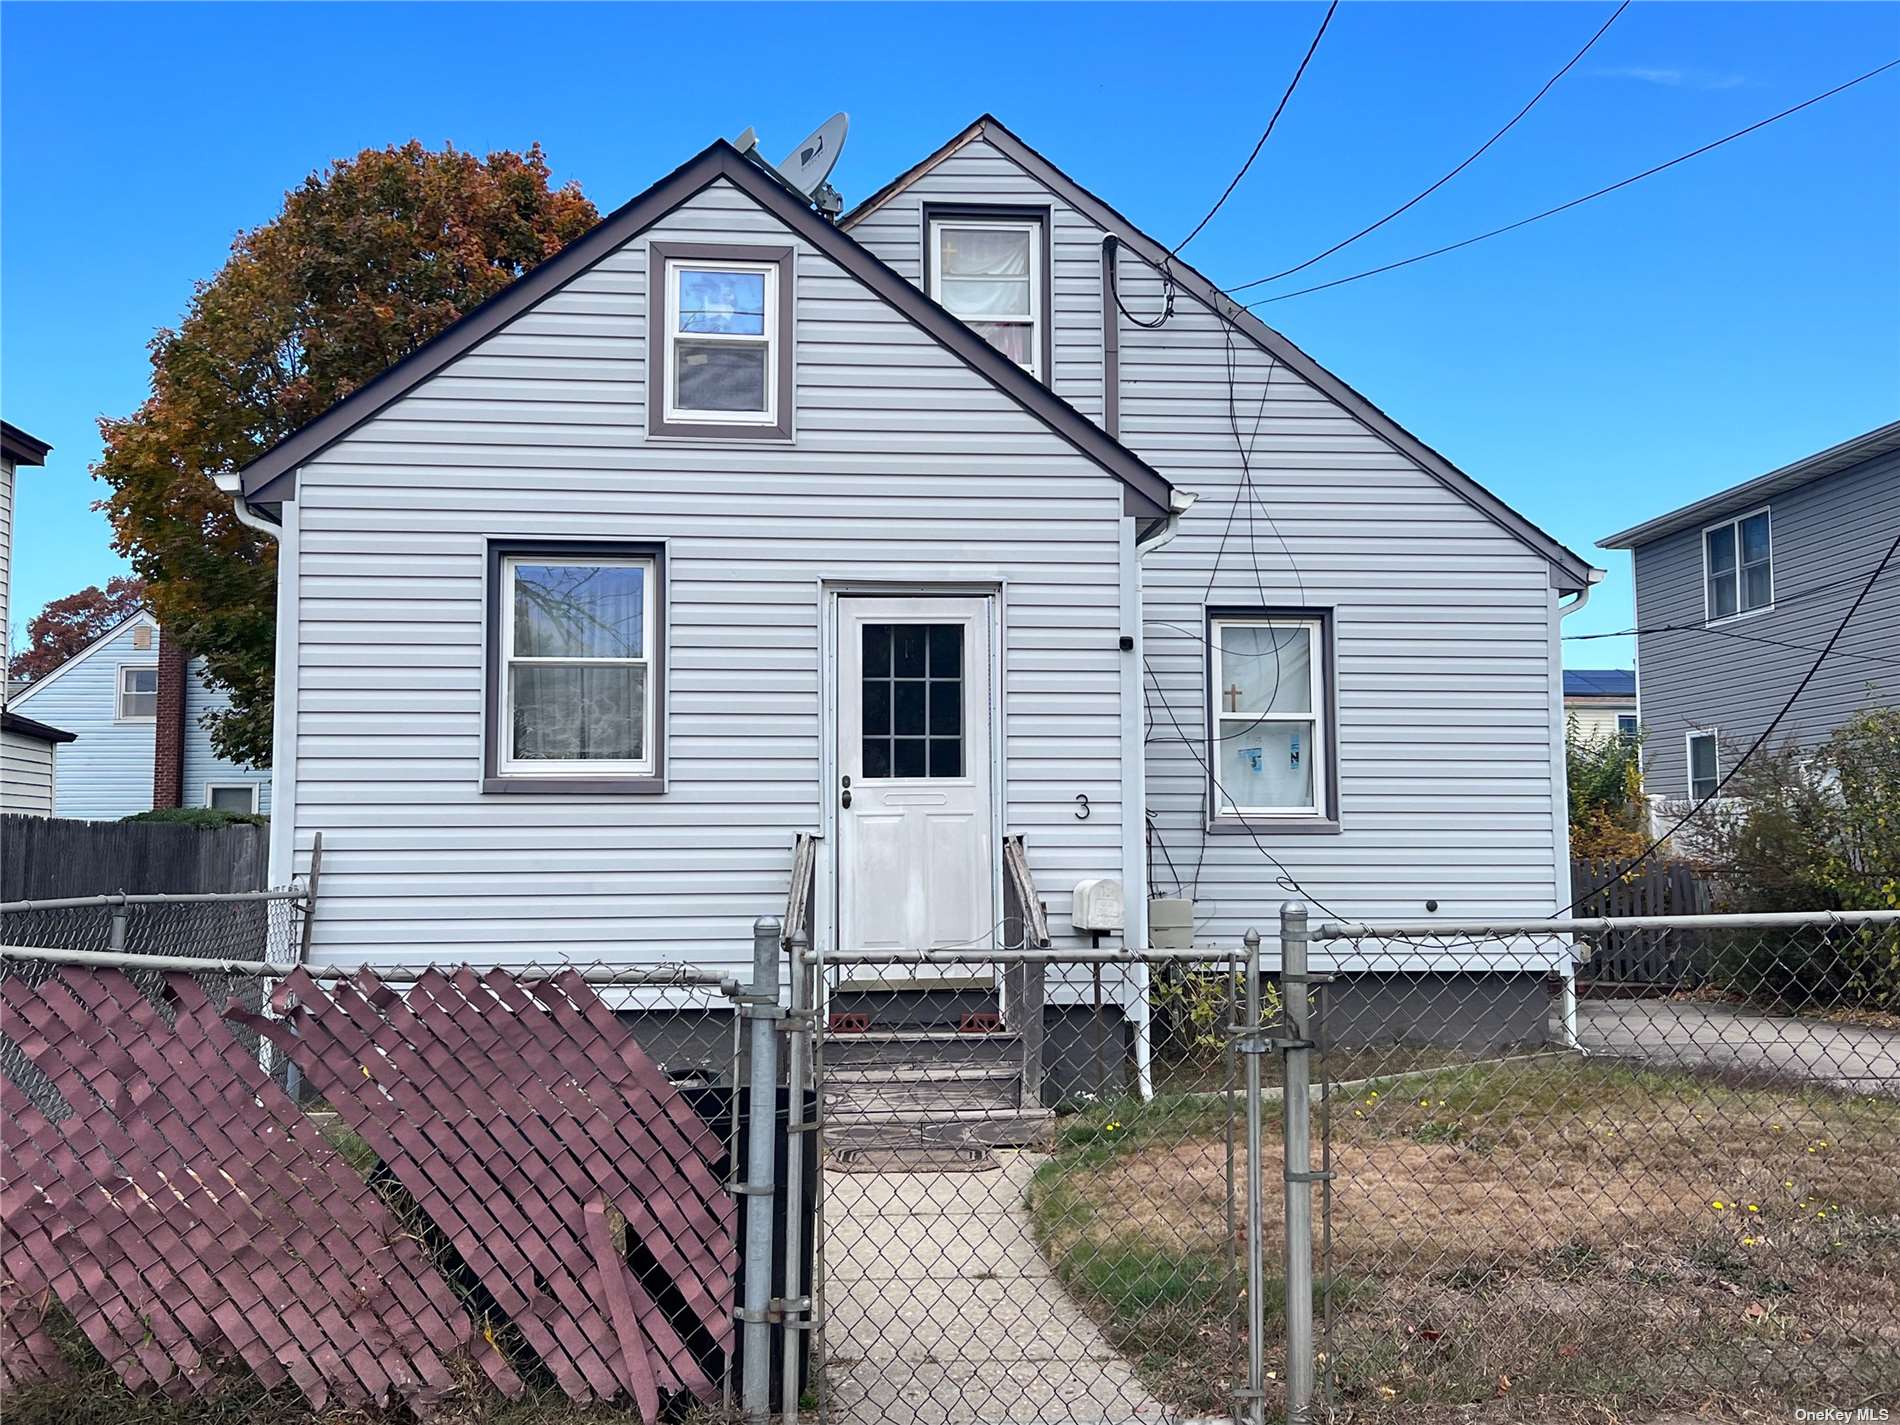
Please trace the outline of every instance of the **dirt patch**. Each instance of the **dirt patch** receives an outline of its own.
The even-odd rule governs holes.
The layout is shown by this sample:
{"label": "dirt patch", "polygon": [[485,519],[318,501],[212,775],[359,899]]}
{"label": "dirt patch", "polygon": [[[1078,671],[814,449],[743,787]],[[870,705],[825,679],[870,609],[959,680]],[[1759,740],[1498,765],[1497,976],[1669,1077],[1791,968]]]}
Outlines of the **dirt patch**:
{"label": "dirt patch", "polygon": [[[1812,1089],[1753,1086],[1564,1059],[1405,1076],[1330,1100],[1329,1292],[1330,1372],[1339,1404],[1359,1420],[1631,1420],[1667,1408],[1707,1410],[1717,1420],[1834,1401],[1900,1403],[1900,1102]],[[1039,1174],[1047,1248],[1093,1310],[1140,1340],[1140,1316],[1096,1289],[1077,1265],[1137,1250],[1158,1261],[1228,1261],[1232,1244],[1227,1142],[1199,1125],[1184,1133],[1160,1114],[1112,1147],[1088,1140]],[[1277,1276],[1281,1252],[1279,1175],[1267,1173],[1268,1272]],[[1216,1339],[1204,1349],[1210,1367],[1232,1360],[1235,1347]],[[1224,1277],[1209,1283],[1211,1307],[1237,1301]],[[1206,1383],[1210,1374],[1175,1368],[1175,1377]],[[1282,1344],[1270,1325],[1269,1356]]]}

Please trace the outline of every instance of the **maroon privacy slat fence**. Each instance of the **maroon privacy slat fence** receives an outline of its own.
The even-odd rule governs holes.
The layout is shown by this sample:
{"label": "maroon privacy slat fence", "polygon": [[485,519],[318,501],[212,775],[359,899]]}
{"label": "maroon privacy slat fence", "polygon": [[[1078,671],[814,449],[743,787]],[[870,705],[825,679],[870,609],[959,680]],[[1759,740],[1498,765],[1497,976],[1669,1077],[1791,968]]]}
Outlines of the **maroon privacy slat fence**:
{"label": "maroon privacy slat fence", "polygon": [[[578,975],[429,974],[401,994],[367,973],[326,991],[302,973],[281,985],[278,1021],[214,1005],[190,976],[143,976],[152,998],[120,972],[67,969],[41,983],[0,979],[0,1033],[16,1047],[0,1089],[0,1387],[61,1374],[63,1359],[42,1323],[59,1304],[128,1385],[183,1396],[206,1390],[235,1361],[270,1386],[295,1386],[313,1405],[406,1402],[424,1414],[478,1373],[508,1396],[525,1389],[500,1348],[515,1336],[575,1399],[632,1398],[651,1422],[666,1394],[713,1395],[701,1358],[723,1359],[733,1343],[734,1207],[718,1171],[724,1148]],[[380,1193],[330,1145],[233,1036],[230,1021],[261,1032],[281,1048],[381,1162]],[[463,1300],[441,1273],[453,1264]]]}

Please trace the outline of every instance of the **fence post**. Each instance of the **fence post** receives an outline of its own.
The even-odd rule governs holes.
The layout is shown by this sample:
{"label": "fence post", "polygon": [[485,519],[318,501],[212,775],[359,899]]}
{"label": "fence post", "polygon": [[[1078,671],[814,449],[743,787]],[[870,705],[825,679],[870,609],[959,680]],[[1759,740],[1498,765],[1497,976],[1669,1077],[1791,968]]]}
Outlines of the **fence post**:
{"label": "fence post", "polygon": [[761,917],[754,924],[754,974],[750,986],[740,998],[741,1013],[750,1021],[749,1045],[748,1158],[745,1181],[737,1186],[746,1207],[742,1320],[743,1328],[742,1403],[747,1419],[759,1425],[768,1420],[771,1367],[771,1290],[773,1270],[773,1222],[776,1133],[778,981],[781,925],[775,917]]}
{"label": "fence post", "polygon": [[125,922],[130,918],[126,908],[125,894],[122,890],[119,894],[119,904],[113,909],[111,928],[106,931],[106,948],[115,954],[125,949]]}
{"label": "fence post", "polygon": [[1287,1359],[1287,1419],[1290,1425],[1309,1425],[1315,1384],[1315,1345],[1313,1331],[1313,1174],[1311,1167],[1310,1098],[1312,1044],[1309,1017],[1308,910],[1303,903],[1287,902],[1281,907],[1282,1003],[1285,1022],[1283,1095],[1285,1211],[1285,1296]]}
{"label": "fence post", "polygon": [[1245,1020],[1238,1046],[1244,1059],[1245,1109],[1246,1238],[1248,1262],[1247,1295],[1248,1378],[1244,1419],[1251,1425],[1264,1425],[1265,1413],[1264,1190],[1261,1057],[1266,1048],[1263,1035],[1261,938],[1256,928],[1245,932]]}
{"label": "fence post", "polygon": [[805,1116],[805,1084],[812,1070],[811,1039],[815,1025],[812,985],[814,967],[805,963],[809,940],[802,928],[792,927],[785,943],[789,952],[790,1014],[787,1053],[788,1118],[787,1123],[786,1221],[783,1276],[787,1298],[783,1332],[784,1348],[781,1400],[784,1425],[798,1425],[800,1396],[799,1365],[805,1354],[815,1308],[815,1293],[804,1273],[804,1140],[809,1128]]}

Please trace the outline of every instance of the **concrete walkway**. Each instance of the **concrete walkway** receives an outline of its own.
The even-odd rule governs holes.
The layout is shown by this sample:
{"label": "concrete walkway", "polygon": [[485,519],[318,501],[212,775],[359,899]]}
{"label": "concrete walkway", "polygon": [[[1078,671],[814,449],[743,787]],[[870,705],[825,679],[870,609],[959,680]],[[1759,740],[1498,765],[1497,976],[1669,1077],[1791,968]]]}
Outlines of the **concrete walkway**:
{"label": "concrete walkway", "polygon": [[830,1418],[879,1425],[1081,1425],[1164,1420],[1168,1415],[1057,1282],[1034,1242],[1023,1198],[1040,1156],[1023,1150],[997,1150],[998,1167],[981,1172],[826,1173],[826,1303]]}
{"label": "concrete walkway", "polygon": [[1654,999],[1586,999],[1578,1004],[1579,1042],[1586,1051],[1639,1060],[1658,1068],[1747,1072],[1821,1083],[1850,1092],[1900,1097],[1900,1033],[1812,1019],[1773,1015],[1718,1003]]}

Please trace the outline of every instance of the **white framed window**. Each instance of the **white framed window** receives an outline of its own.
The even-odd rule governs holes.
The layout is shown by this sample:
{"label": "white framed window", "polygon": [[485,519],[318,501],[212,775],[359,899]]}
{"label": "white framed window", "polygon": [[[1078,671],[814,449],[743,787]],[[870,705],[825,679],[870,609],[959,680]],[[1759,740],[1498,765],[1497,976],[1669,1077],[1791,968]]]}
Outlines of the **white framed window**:
{"label": "white framed window", "polygon": [[152,721],[156,719],[158,689],[158,668],[153,665],[127,665],[119,667],[116,716],[119,721]]}
{"label": "white framed window", "polygon": [[1212,770],[1215,815],[1321,818],[1329,814],[1328,729],[1322,669],[1325,654],[1322,624],[1319,618],[1266,616],[1215,616],[1210,622],[1209,665],[1212,711],[1209,766]]}
{"label": "white framed window", "polygon": [[1718,740],[1717,729],[1689,731],[1686,740],[1688,787],[1690,800],[1699,802],[1713,796],[1720,782]]}
{"label": "white framed window", "polygon": [[1627,738],[1634,738],[1639,732],[1639,721],[1636,714],[1619,714],[1616,719],[1618,735]]}
{"label": "white framed window", "polygon": [[256,814],[259,804],[259,783],[210,783],[205,786],[204,805],[209,808],[226,811]]}
{"label": "white framed window", "polygon": [[1706,527],[1703,532],[1705,579],[1705,621],[1713,622],[1773,606],[1771,511],[1764,508]]}
{"label": "white framed window", "polygon": [[1011,359],[1039,377],[1047,378],[1043,367],[1046,275],[1043,270],[1043,224],[1039,218],[944,216],[929,220],[930,296]]}
{"label": "white framed window", "polygon": [[667,257],[664,262],[665,297],[664,410],[665,423],[776,426],[779,418],[779,346],[782,339],[780,316],[780,263]]}
{"label": "white framed window", "polygon": [[489,732],[495,770],[499,778],[650,777],[657,776],[656,706],[660,677],[657,610],[658,556],[565,553],[552,546],[545,550],[502,554],[498,565],[497,717]]}

